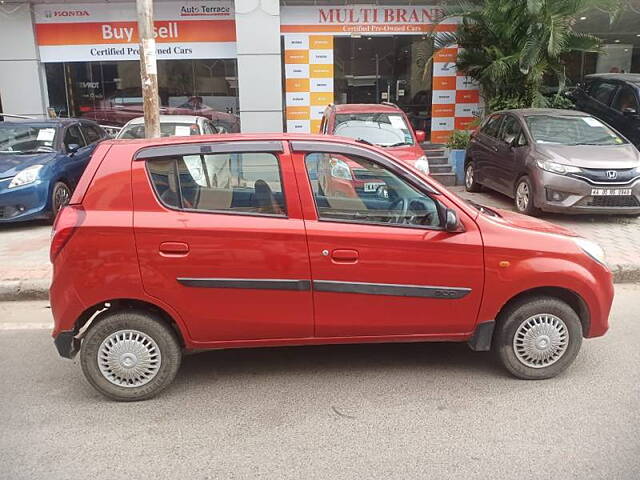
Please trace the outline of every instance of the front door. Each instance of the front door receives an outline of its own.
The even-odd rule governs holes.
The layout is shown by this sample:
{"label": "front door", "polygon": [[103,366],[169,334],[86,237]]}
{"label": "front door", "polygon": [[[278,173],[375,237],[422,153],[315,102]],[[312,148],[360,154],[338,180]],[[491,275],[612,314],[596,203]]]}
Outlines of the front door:
{"label": "front door", "polygon": [[134,229],[144,289],[148,294],[163,300],[179,312],[193,339],[198,342],[309,337],[313,335],[313,316],[308,252],[296,185],[289,156],[282,152],[282,142],[230,142],[226,143],[175,145],[153,149],[146,159],[133,161],[134,205]]}
{"label": "front door", "polygon": [[355,153],[345,153],[344,146],[333,149],[330,144],[311,145],[293,142],[294,160],[306,225],[313,283],[315,316],[315,335],[321,337],[416,335],[454,335],[472,331],[482,296],[483,276],[483,256],[480,234],[472,219],[464,217],[465,232],[446,233],[442,226],[442,207],[449,206],[448,201],[416,187],[417,179],[411,183],[390,168],[384,157],[370,156],[370,152],[354,147]]}

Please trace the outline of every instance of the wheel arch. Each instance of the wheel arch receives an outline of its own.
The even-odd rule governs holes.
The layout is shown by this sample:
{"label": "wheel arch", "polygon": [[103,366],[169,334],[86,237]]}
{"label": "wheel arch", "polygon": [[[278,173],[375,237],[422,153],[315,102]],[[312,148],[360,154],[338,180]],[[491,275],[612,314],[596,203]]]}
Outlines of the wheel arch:
{"label": "wheel arch", "polygon": [[546,286],[528,289],[513,296],[504,303],[496,315],[496,322],[500,321],[501,314],[512,305],[525,299],[545,296],[555,298],[564,302],[570,306],[575,311],[579,318],[582,326],[583,337],[587,336],[590,326],[590,311],[587,304],[579,294],[567,288],[550,286]]}
{"label": "wheel arch", "polygon": [[169,312],[157,305],[144,300],[129,298],[117,298],[100,302],[84,310],[75,322],[74,331],[80,333],[80,337],[84,336],[84,333],[108,314],[128,310],[135,310],[148,312],[155,315],[172,328],[180,342],[181,347],[185,348],[185,340],[184,333],[178,323]]}

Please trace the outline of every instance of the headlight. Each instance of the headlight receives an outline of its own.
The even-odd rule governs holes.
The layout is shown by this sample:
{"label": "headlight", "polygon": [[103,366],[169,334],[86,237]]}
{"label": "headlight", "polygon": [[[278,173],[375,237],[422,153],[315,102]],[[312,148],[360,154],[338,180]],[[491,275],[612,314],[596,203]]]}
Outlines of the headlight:
{"label": "headlight", "polygon": [[578,167],[566,165],[547,160],[537,159],[537,166],[546,171],[559,174],[573,173],[577,173],[581,171]]}
{"label": "headlight", "polygon": [[423,172],[427,174],[431,173],[430,172],[428,160],[426,156],[420,156],[416,162],[415,166],[418,170]]}
{"label": "headlight", "polygon": [[353,180],[352,179],[351,171],[347,163],[341,160],[335,159],[331,159],[331,176],[338,178],[349,180]]}
{"label": "headlight", "polygon": [[605,265],[605,253],[603,249],[596,243],[581,237],[572,238],[578,246],[587,254],[595,260],[601,264]]}
{"label": "headlight", "polygon": [[39,172],[43,167],[43,165],[34,165],[29,167],[28,167],[21,171],[14,177],[10,183],[8,188],[12,188],[32,183],[36,181],[38,177]]}

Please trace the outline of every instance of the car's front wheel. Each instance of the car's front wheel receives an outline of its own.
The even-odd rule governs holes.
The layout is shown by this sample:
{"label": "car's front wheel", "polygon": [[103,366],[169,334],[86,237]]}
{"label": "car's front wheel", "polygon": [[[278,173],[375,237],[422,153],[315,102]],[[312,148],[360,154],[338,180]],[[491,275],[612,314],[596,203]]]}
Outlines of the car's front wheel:
{"label": "car's front wheel", "polygon": [[580,349],[582,341],[582,331],[580,319],[574,310],[566,303],[556,298],[543,296],[524,299],[507,307],[499,316],[494,337],[494,348],[506,369],[515,376],[522,379],[544,379],[554,377],[566,369],[575,359]]}
{"label": "car's front wheel", "polygon": [[515,206],[518,212],[526,215],[535,216],[539,215],[540,211],[534,204],[534,189],[529,177],[523,176],[518,181],[515,188],[515,194],[514,196]]}
{"label": "car's front wheel", "polygon": [[464,177],[466,191],[471,192],[480,192],[482,187],[476,180],[475,168],[473,162],[469,162],[466,166],[465,171],[465,179]]}
{"label": "car's front wheel", "polygon": [[181,362],[181,348],[174,332],[165,322],[153,315],[144,311],[128,310],[106,314],[90,327],[82,343],[80,357],[83,372],[89,383],[101,393],[110,398],[121,401],[135,401],[151,398],[169,385],[175,377]]}

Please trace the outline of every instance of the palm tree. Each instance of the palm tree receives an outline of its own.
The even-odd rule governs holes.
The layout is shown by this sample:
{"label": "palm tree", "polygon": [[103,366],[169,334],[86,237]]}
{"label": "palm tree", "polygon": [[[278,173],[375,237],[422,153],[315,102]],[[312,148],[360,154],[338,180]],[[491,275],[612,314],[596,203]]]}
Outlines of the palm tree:
{"label": "palm tree", "polygon": [[595,36],[574,31],[573,26],[580,14],[592,7],[596,1],[602,8],[603,0],[486,0],[480,5],[462,3],[454,7],[445,8],[445,16],[440,21],[453,17],[461,17],[461,22],[456,32],[434,33],[434,47],[438,49],[457,44],[460,48],[456,67],[478,81],[483,94],[491,108],[492,102],[512,107],[521,106],[539,107],[548,105],[549,101],[542,93],[543,80],[550,76],[555,77],[559,87],[558,92],[563,90],[566,78],[562,55],[571,52],[599,50],[600,40]]}

